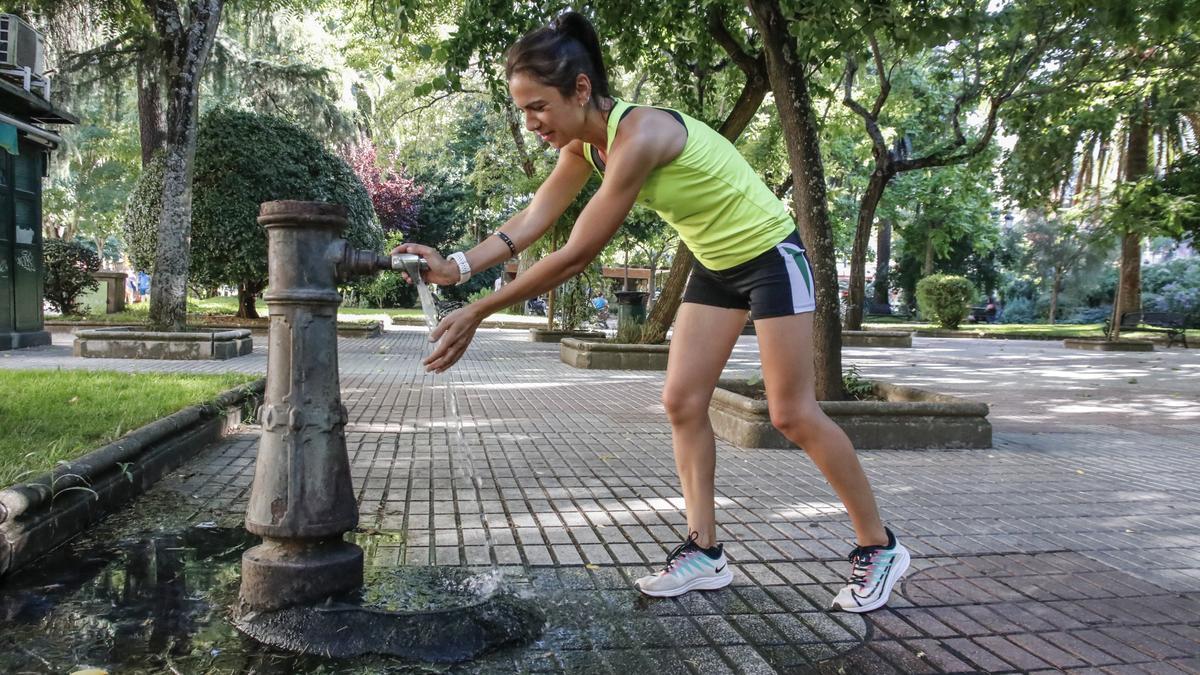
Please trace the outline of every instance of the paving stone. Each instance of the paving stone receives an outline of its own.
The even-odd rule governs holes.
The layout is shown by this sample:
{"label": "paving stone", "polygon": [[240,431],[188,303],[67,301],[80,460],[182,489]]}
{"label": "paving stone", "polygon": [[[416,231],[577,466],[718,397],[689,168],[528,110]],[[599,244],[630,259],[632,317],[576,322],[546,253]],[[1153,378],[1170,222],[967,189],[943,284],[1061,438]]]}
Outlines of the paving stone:
{"label": "paving stone", "polygon": [[[380,339],[341,339],[339,353],[352,473],[363,525],[402,535],[404,546],[376,546],[370,565],[507,565],[552,603],[544,642],[485,659],[469,672],[675,673],[788,672],[861,673],[991,671],[1200,672],[1200,559],[1200,465],[1194,460],[1200,419],[1177,403],[1200,399],[1200,379],[1180,375],[1200,371],[1200,350],[1161,350],[1148,354],[1078,353],[1049,342],[917,338],[911,350],[847,348],[843,359],[865,375],[989,402],[996,446],[988,451],[859,452],[885,518],[917,557],[889,606],[866,617],[829,614],[826,605],[849,571],[844,557],[855,538],[841,505],[805,456],[793,450],[737,449],[718,441],[718,527],[737,574],[733,588],[672,599],[646,599],[630,587],[634,578],[655,571],[688,530],[661,399],[663,373],[579,371],[560,363],[556,346],[527,342],[520,332],[481,328],[465,358],[446,377],[424,374],[417,358],[426,349],[423,330],[392,327]],[[250,428],[215,445],[163,480],[157,488],[189,495],[199,520],[239,524],[253,476],[257,434]],[[3,353],[0,368],[90,368],[150,372],[266,372],[265,340],[248,357],[208,363],[76,359],[70,356],[69,336],[56,336],[54,345]],[[459,448],[444,398],[447,382],[454,386],[468,444]],[[727,373],[744,373],[757,362],[756,342],[741,338]],[[1120,385],[1136,376],[1138,388]]]}

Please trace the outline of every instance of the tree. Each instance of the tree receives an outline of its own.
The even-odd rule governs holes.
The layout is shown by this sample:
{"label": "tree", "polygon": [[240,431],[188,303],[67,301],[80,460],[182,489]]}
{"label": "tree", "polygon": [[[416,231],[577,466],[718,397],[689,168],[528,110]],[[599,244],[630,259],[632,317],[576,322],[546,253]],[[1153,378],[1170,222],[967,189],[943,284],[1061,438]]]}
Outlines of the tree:
{"label": "tree", "polygon": [[114,129],[86,125],[66,135],[67,144],[59,151],[67,156],[53,165],[53,173],[43,195],[43,228],[47,237],[72,240],[78,237],[86,238],[95,244],[97,252],[102,253],[109,238],[120,233],[120,218],[138,174],[138,150],[126,128],[116,124]]}
{"label": "tree", "polygon": [[1058,314],[1059,298],[1064,280],[1069,272],[1089,254],[1103,254],[1108,248],[1100,244],[1107,234],[1086,211],[1077,209],[1064,212],[1038,213],[1034,212],[1027,215],[1026,234],[1034,264],[1043,271],[1047,270],[1050,283],[1050,303],[1048,313],[1048,323],[1055,324]]}
{"label": "tree", "polygon": [[[848,50],[843,82],[843,103],[860,117],[871,140],[874,166],[859,208],[851,263],[849,298],[844,327],[849,330],[861,330],[867,245],[878,205],[890,181],[899,173],[964,163],[987,149],[996,130],[1001,107],[1012,98],[1032,94],[1036,75],[1058,57],[1058,49],[1084,50],[1088,44],[1078,39],[1077,17],[1053,4],[1027,2],[1009,4],[989,13],[982,4],[949,5],[930,11],[929,7],[913,8],[911,13],[899,10],[886,18],[885,29],[866,30],[865,40],[873,65],[876,93],[869,109],[854,97],[860,65],[856,49]],[[907,77],[904,88],[920,107],[916,115],[889,119],[889,99],[900,66],[927,70],[925,78]],[[978,116],[977,131],[963,130],[971,114]],[[884,127],[897,127],[895,139],[885,139]]]}
{"label": "tree", "polygon": [[389,166],[380,166],[375,145],[368,138],[345,150],[344,158],[366,189],[374,206],[380,225],[385,233],[396,232],[407,234],[417,227],[422,191],[412,178],[406,177],[394,153],[389,158]]}
{"label": "tree", "polygon": [[[191,267],[194,281],[203,286],[236,285],[239,292],[239,317],[256,317],[255,298],[267,285],[266,232],[256,223],[261,202],[283,199],[326,201],[346,206],[349,224],[345,237],[354,247],[381,251],[384,239],[368,193],[348,165],[340,158],[325,150],[315,138],[280,118],[218,108],[204,116],[197,143],[196,170],[191,187],[197,196],[192,214]],[[158,272],[153,255],[159,195],[155,182],[166,172],[163,159],[154,159],[135,190],[126,219],[132,259],[137,266]]]}
{"label": "tree", "polygon": [[[1006,124],[1019,139],[1006,160],[1006,189],[1024,206],[1036,205],[1070,192],[1077,165],[1085,179],[1081,183],[1099,203],[1108,198],[1121,202],[1125,194],[1138,191],[1139,182],[1161,171],[1183,152],[1187,137],[1195,138],[1200,120],[1200,89],[1194,64],[1200,56],[1200,43],[1195,38],[1200,5],[1196,0],[1108,0],[1083,6],[1090,16],[1088,37],[1103,48],[1085,51],[1086,58],[1064,58],[1062,67],[1046,71],[1040,97],[1015,105],[1006,116]],[[1140,309],[1141,239],[1158,233],[1155,221],[1124,219],[1121,240],[1120,284],[1113,315]],[[1073,85],[1063,80],[1070,73]]]}

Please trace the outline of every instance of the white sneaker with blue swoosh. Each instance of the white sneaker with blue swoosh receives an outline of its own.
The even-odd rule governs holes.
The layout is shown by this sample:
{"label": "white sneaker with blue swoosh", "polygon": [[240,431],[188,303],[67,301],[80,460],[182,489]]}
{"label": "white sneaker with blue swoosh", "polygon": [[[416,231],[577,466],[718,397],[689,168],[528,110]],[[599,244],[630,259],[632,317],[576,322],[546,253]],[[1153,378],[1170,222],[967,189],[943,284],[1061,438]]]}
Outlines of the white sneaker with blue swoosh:
{"label": "white sneaker with blue swoosh", "polygon": [[848,558],[853,568],[847,584],[833,599],[831,609],[857,613],[869,612],[885,605],[894,586],[908,569],[911,557],[907,549],[898,543],[892,531],[886,528],[889,543],[885,546],[856,547]]}
{"label": "white sneaker with blue swoosh", "polygon": [[668,556],[665,568],[658,573],[640,578],[635,581],[635,587],[644,594],[655,597],[674,597],[693,590],[713,590],[725,587],[731,583],[733,575],[723,550],[723,545],[719,545],[707,551],[695,543],[698,534],[693,532],[684,543],[676,547]]}

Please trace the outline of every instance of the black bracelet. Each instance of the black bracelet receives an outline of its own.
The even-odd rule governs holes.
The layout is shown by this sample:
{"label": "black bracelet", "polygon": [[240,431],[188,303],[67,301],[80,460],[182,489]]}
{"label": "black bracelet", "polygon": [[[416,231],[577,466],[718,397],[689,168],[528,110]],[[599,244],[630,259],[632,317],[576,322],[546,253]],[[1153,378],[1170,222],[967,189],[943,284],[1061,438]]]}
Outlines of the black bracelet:
{"label": "black bracelet", "polygon": [[493,234],[499,237],[508,247],[513,257],[518,256],[518,251],[514,243],[508,235],[503,232],[498,230]]}

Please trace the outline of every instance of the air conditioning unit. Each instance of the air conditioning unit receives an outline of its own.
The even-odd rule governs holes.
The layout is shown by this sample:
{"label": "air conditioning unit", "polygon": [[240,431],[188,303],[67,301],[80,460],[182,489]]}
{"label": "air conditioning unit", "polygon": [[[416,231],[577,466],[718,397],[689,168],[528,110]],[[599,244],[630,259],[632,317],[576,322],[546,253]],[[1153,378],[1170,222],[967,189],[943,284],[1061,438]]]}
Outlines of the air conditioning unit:
{"label": "air conditioning unit", "polygon": [[34,77],[41,78],[45,70],[44,38],[38,31],[17,16],[10,14],[0,14],[0,68],[15,69],[29,69]]}

